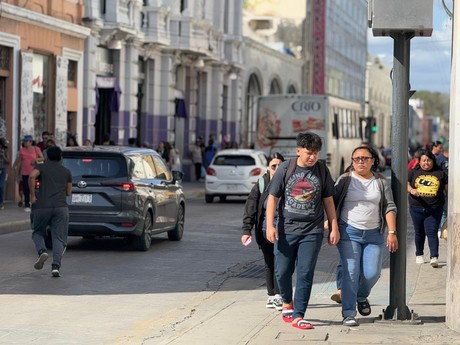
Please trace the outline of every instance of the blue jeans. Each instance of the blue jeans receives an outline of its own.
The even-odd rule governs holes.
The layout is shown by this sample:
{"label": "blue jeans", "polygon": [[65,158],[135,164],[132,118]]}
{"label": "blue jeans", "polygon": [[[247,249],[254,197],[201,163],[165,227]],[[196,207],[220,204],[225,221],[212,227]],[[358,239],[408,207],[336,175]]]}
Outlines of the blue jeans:
{"label": "blue jeans", "polygon": [[385,242],[384,237],[379,228],[371,230],[360,230],[342,221],[339,221],[340,241],[338,244],[338,249],[340,254],[342,269],[342,315],[344,318],[350,316],[356,316],[356,301],[360,302],[365,301],[370,294],[371,290],[378,280],[381,272],[383,252]]}
{"label": "blue jeans", "polygon": [[4,169],[0,169],[0,205],[2,205],[4,201],[5,180],[6,176],[6,168],[2,168]]}
{"label": "blue jeans", "polygon": [[410,206],[409,210],[414,226],[415,236],[416,256],[420,256],[424,255],[425,236],[428,240],[428,244],[430,251],[430,258],[437,257],[439,256],[438,252],[439,246],[439,240],[437,233],[441,221],[443,210],[443,206],[439,206],[435,208],[429,209],[421,208],[423,207]]}
{"label": "blue jeans", "polygon": [[294,309],[293,314],[293,319],[298,318],[303,318],[308,306],[310,296],[313,283],[314,272],[317,260],[321,247],[324,233],[309,234],[301,236],[286,234],[280,231],[278,240],[275,244],[275,270],[282,299],[284,303],[291,303],[293,299],[293,295],[292,276],[295,270],[297,271],[296,282],[296,286],[293,305]]}

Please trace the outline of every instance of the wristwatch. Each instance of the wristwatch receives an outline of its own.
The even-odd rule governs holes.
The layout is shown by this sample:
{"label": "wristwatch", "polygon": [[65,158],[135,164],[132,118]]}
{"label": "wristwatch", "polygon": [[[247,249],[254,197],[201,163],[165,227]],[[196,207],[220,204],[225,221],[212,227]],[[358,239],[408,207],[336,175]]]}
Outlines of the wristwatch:
{"label": "wristwatch", "polygon": [[388,234],[396,234],[396,230],[390,230],[389,229]]}

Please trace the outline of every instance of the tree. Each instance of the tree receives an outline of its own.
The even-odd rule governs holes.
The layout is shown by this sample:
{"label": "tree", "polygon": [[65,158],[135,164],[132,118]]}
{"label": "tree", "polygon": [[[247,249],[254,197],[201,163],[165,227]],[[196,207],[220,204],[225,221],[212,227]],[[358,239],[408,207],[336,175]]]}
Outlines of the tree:
{"label": "tree", "polygon": [[441,117],[445,119],[449,119],[449,113],[450,95],[438,92],[422,91],[417,91],[414,96],[414,98],[421,99],[424,103],[424,107],[428,116],[432,116]]}

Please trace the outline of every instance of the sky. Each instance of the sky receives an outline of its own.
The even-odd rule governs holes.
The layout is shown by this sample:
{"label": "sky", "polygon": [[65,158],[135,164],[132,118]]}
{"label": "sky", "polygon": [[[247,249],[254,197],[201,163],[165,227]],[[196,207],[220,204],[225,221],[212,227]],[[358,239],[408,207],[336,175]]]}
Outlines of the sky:
{"label": "sky", "polygon": [[[452,22],[445,10],[441,0],[433,0],[434,5],[433,22],[433,32],[431,37],[415,37],[411,39],[410,48],[410,80],[411,90],[450,93],[451,44]],[[384,64],[391,68],[393,64],[393,39],[389,37],[374,37],[370,28],[368,31],[368,50],[371,55],[379,57]],[[447,6],[451,12],[453,0],[444,0]]]}

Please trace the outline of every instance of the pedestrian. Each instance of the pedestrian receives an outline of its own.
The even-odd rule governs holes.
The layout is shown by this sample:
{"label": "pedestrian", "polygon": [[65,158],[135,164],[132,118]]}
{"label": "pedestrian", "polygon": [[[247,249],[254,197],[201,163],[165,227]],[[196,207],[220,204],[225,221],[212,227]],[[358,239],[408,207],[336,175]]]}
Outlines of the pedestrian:
{"label": "pedestrian", "polygon": [[47,150],[51,147],[56,146],[56,144],[54,140],[52,139],[48,139],[46,143],[46,148],[42,151],[45,161],[47,157]]}
{"label": "pedestrian", "polygon": [[182,166],[180,154],[179,150],[172,145],[171,148],[170,152],[171,170],[180,171],[182,171]]}
{"label": "pedestrian", "polygon": [[[72,191],[72,179],[70,171],[61,164],[63,158],[61,149],[56,145],[47,149],[47,161],[43,164],[37,165],[34,170],[30,173],[28,184],[31,192],[31,201],[33,205],[33,229],[32,238],[38,255],[38,259],[34,265],[34,269],[42,269],[44,264],[48,257],[45,243],[45,239],[48,225],[50,228],[53,248],[52,277],[60,277],[61,258],[65,251],[67,244],[68,225],[69,219],[68,207],[66,197],[71,195]],[[41,180],[38,191],[34,190],[37,179]]]}
{"label": "pedestrian", "polygon": [[42,152],[38,147],[33,145],[33,137],[30,135],[25,135],[22,140],[25,146],[21,147],[16,160],[14,164],[15,169],[20,173],[22,181],[22,185],[24,196],[24,211],[29,212],[31,211],[30,204],[30,193],[29,186],[28,182],[29,176],[32,171],[37,164],[43,163],[44,159]]}
{"label": "pedestrian", "polygon": [[192,147],[190,151],[190,157],[195,167],[195,175],[196,181],[199,181],[201,177],[201,172],[203,159],[203,155],[204,151],[203,148],[202,137],[198,137]]}
{"label": "pedestrian", "polygon": [[158,146],[157,151],[160,155],[165,163],[169,166],[170,166],[170,147],[169,143],[164,141],[160,141]]}
{"label": "pedestrian", "polygon": [[86,139],[85,141],[84,139],[83,146],[92,147],[93,145],[92,141],[90,139]]}
{"label": "pedestrian", "polygon": [[[285,322],[291,322],[292,326],[301,329],[310,329],[314,327],[304,317],[308,304],[313,283],[314,271],[324,235],[324,211],[326,212],[329,224],[329,245],[336,245],[340,239],[333,200],[334,184],[329,171],[324,162],[318,160],[322,144],[321,138],[316,133],[298,133],[294,172],[286,177],[291,161],[282,162],[270,183],[266,210],[267,238],[270,242],[275,243],[275,270],[281,296],[283,300],[282,317]],[[275,213],[280,197],[278,228],[274,226]],[[295,294],[293,299],[292,276],[295,269],[297,273]]]}
{"label": "pedestrian", "polygon": [[[266,308],[275,308],[278,310],[282,310],[282,299],[279,293],[279,288],[276,280],[275,271],[275,267],[274,244],[266,239],[266,216],[265,216],[267,201],[269,184],[280,164],[284,161],[284,157],[279,153],[275,153],[269,158],[267,171],[252,188],[245,205],[245,209],[243,219],[243,234],[241,238],[242,245],[248,245],[251,240],[251,230],[254,229],[256,241],[263,254],[265,266],[265,279],[268,296],[266,304]],[[275,225],[277,221],[277,213],[275,213]]]}
{"label": "pedestrian", "polygon": [[5,183],[6,177],[6,169],[8,164],[10,164],[10,159],[8,153],[8,141],[4,138],[0,138],[0,210],[4,209],[3,201],[4,202]]}
{"label": "pedestrian", "polygon": [[47,131],[43,131],[42,134],[42,141],[38,142],[36,146],[43,152],[46,148],[46,144],[47,142],[50,138],[50,133]]}
{"label": "pedestrian", "polygon": [[425,238],[427,238],[430,251],[430,263],[433,268],[438,267],[439,247],[438,229],[441,221],[445,200],[445,196],[444,192],[447,191],[448,178],[446,172],[441,169],[436,163],[436,159],[433,153],[429,150],[424,149],[420,151],[419,163],[409,172],[408,177],[407,190],[409,194],[409,212],[413,222],[415,233],[416,259],[417,264],[424,264],[424,252]]}
{"label": "pedestrian", "polygon": [[[351,158],[352,162],[349,170],[336,180],[334,202],[339,220],[340,241],[337,246],[340,254],[341,270],[341,294],[343,325],[348,326],[358,326],[356,307],[362,316],[370,316],[371,308],[368,298],[373,287],[379,279],[381,271],[383,254],[385,243],[391,253],[395,252],[398,248],[398,240],[396,234],[396,209],[390,185],[382,175],[375,172],[379,164],[379,156],[374,148],[367,146],[359,146],[353,150]],[[389,231],[385,240],[384,231],[388,226]]]}
{"label": "pedestrian", "polygon": [[70,147],[78,147],[79,145],[75,136],[73,135],[69,135],[67,139],[67,145],[65,146]]}

